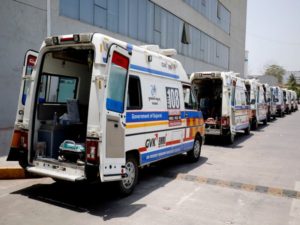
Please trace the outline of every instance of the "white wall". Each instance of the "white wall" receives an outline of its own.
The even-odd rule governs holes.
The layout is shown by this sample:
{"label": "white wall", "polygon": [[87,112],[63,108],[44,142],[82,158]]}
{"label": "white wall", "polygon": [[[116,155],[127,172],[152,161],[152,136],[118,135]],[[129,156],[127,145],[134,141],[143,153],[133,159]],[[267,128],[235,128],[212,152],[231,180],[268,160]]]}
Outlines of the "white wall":
{"label": "white wall", "polygon": [[[1,78],[0,87],[0,128],[13,126],[16,114],[17,103],[21,79],[21,71],[25,53],[29,49],[33,49],[38,50],[42,40],[46,35],[46,16],[45,5],[38,1],[23,1],[2,0],[0,10],[0,69],[0,80]],[[32,2],[36,5],[36,7],[28,6]]]}

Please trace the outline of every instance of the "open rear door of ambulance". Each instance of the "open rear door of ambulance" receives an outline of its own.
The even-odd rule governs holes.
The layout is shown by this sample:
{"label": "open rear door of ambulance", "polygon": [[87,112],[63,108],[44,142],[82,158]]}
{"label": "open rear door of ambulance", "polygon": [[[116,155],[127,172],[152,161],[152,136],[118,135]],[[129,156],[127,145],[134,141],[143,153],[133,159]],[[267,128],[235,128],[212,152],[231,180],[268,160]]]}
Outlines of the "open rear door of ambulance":
{"label": "open rear door of ambulance", "polygon": [[235,109],[236,103],[236,85],[237,81],[236,78],[232,78],[231,81],[231,90],[230,107],[230,133],[228,137],[228,142],[229,144],[233,144],[235,136],[236,128],[236,121],[235,123],[236,115],[236,107]]}
{"label": "open rear door of ambulance", "polygon": [[[22,77],[19,96],[18,103],[18,107],[16,113],[16,118],[15,125],[23,123],[24,107],[25,109],[26,99],[30,89],[31,81],[31,75],[36,62],[38,56],[38,52],[33,50],[28,50],[25,55],[24,60],[22,73]],[[17,131],[15,126],[15,128],[12,139],[11,146],[9,154],[7,158],[8,161],[18,161],[19,159],[19,150],[21,138],[22,135],[21,132]]]}
{"label": "open rear door of ambulance", "polygon": [[104,149],[100,149],[100,175],[102,181],[108,181],[121,180],[125,172],[125,162],[126,158],[125,149],[125,140],[126,114],[125,110],[127,98],[128,74],[130,62],[130,54],[126,49],[114,44],[110,48],[108,58],[107,86],[105,96],[105,100],[106,102],[104,110],[105,116],[103,130],[103,139]]}

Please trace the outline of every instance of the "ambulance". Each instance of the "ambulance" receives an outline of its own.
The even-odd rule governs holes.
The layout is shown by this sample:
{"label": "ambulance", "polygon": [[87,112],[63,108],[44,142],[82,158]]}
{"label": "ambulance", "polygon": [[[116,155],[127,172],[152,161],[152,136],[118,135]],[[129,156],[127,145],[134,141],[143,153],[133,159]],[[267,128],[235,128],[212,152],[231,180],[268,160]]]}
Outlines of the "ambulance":
{"label": "ambulance", "polygon": [[[180,62],[170,57],[177,52],[172,49],[161,49],[157,46],[136,46],[99,33],[84,33],[80,34],[53,36],[45,39],[30,74],[23,73],[23,79],[28,83],[20,95],[12,142],[8,160],[18,160],[21,166],[31,173],[54,178],[56,180],[75,181],[98,181],[105,182],[116,181],[122,194],[129,194],[133,191],[138,179],[139,168],[160,160],[182,153],[186,153],[188,160],[195,162],[200,158],[201,148],[204,138],[204,124],[202,114],[197,108],[197,104],[187,75]],[[22,101],[24,91],[27,101]],[[27,54],[24,62],[28,61]]]}
{"label": "ambulance", "polygon": [[293,111],[297,111],[298,109],[297,92],[296,94],[296,92],[292,90],[291,92],[292,94],[291,93],[292,99],[292,109]]}
{"label": "ambulance", "polygon": [[210,136],[221,136],[229,144],[233,144],[236,133],[242,131],[249,135],[250,129],[249,117],[248,113],[249,107],[246,100],[246,88],[244,79],[239,78],[235,72],[227,72],[209,71],[207,72],[196,72],[191,74],[190,80],[200,108],[203,114],[203,117],[205,121],[205,135]]}
{"label": "ambulance", "polygon": [[259,122],[262,122],[264,125],[267,124],[267,105],[265,89],[264,90],[263,84],[259,83],[258,80],[254,79],[247,79],[246,82],[246,86],[249,99],[250,102],[251,114],[250,116],[251,126],[253,130],[257,130]]}
{"label": "ambulance", "polygon": [[276,103],[273,97],[272,96],[272,89],[269,85],[269,84],[264,83],[266,84],[263,84],[263,88],[265,92],[265,97],[267,105],[267,121],[270,122],[271,120],[276,118]]}
{"label": "ambulance", "polygon": [[291,93],[288,89],[284,88],[281,90],[283,90],[284,104],[284,110],[285,114],[290,114],[291,112]]}
{"label": "ambulance", "polygon": [[276,116],[283,117],[284,115],[284,111],[285,109],[284,104],[284,100],[283,91],[280,87],[276,86],[273,86],[271,87],[272,91],[272,98],[274,103],[275,101],[276,105]]}

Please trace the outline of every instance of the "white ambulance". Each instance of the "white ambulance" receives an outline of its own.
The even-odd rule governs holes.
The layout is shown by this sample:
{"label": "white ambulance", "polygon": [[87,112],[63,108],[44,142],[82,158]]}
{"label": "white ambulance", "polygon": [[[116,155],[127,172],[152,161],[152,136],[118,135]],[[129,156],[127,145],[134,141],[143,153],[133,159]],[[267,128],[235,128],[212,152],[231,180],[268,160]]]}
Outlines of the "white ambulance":
{"label": "white ambulance", "polygon": [[135,46],[98,33],[93,34],[79,34],[48,37],[42,45],[31,75],[23,75],[23,79],[29,82],[26,89],[26,101],[19,100],[19,105],[12,143],[8,160],[19,160],[20,165],[31,173],[51,177],[58,180],[76,181],[87,180],[98,180],[103,182],[118,181],[120,189],[124,194],[132,193],[138,178],[138,168],[169,157],[186,152],[189,159],[194,162],[199,159],[203,140],[204,128],[202,113],[197,110],[197,105],[187,75],[180,62],[169,57],[175,50],[170,49],[162,50],[157,46]]}
{"label": "white ambulance", "polygon": [[262,121],[264,125],[267,124],[267,106],[266,95],[265,90],[262,84],[260,83],[255,79],[248,79],[246,80],[246,84],[247,92],[251,94],[247,96],[251,97],[250,98],[250,103],[251,111],[250,118],[252,129],[254,130],[258,128],[258,123]]}
{"label": "white ambulance", "polygon": [[249,117],[248,114],[249,106],[246,101],[246,94],[245,81],[232,72],[214,72],[210,71],[208,72],[198,72],[192,73],[190,79],[205,121],[205,134],[210,135],[221,136],[225,139],[227,143],[233,143],[236,132],[243,131],[248,135],[250,131]]}
{"label": "white ambulance", "polygon": [[272,87],[269,86],[269,84],[265,84],[267,83],[263,84],[263,88],[265,92],[265,96],[267,104],[267,121],[270,122],[271,120],[276,118],[276,104],[275,100],[272,96]]}
{"label": "white ambulance", "polygon": [[283,90],[284,106],[284,111],[286,114],[290,114],[291,112],[291,93],[288,89],[284,88],[281,90]]}
{"label": "white ambulance", "polygon": [[298,108],[297,93],[293,90],[291,91],[292,95],[291,93],[292,98],[291,96],[292,100],[292,111],[297,111],[298,109]]}
{"label": "white ambulance", "polygon": [[271,88],[272,92],[272,98],[274,103],[275,101],[276,105],[276,116],[283,117],[284,115],[284,109],[285,111],[284,104],[284,100],[283,91],[280,87],[276,86],[272,86]]}

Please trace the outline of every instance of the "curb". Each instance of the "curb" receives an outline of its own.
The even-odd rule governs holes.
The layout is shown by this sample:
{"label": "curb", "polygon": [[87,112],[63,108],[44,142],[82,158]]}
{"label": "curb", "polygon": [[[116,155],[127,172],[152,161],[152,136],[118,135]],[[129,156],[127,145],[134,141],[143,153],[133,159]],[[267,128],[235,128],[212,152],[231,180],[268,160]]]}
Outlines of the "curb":
{"label": "curb", "polygon": [[0,167],[0,180],[9,179],[21,179],[28,178],[24,169],[20,167]]}

